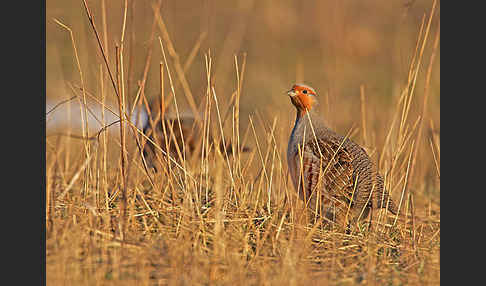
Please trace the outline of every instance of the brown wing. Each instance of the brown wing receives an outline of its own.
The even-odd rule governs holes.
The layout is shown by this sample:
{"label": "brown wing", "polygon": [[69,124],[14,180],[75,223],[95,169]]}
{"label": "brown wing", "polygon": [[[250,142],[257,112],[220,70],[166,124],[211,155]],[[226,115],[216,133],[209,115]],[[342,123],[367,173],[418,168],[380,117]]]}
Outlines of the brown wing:
{"label": "brown wing", "polygon": [[392,200],[388,201],[389,194],[384,188],[383,179],[378,173],[371,160],[363,148],[350,140],[335,134],[323,138],[309,140],[304,146],[303,152],[297,154],[295,160],[297,183],[299,194],[309,208],[344,226],[351,221],[355,222],[357,219],[366,217],[371,207],[384,208],[388,202],[388,209],[393,213],[397,213],[397,208]]}
{"label": "brown wing", "polygon": [[322,212],[327,217],[336,216],[338,212],[341,213],[346,212],[352,199],[354,187],[353,175],[354,171],[353,164],[353,156],[344,142],[338,138],[334,139],[333,138],[325,140],[321,139],[309,141],[305,146],[301,156],[297,154],[297,166],[303,166],[297,169],[301,171],[299,184],[299,193],[304,200],[311,209]]}
{"label": "brown wing", "polygon": [[350,219],[357,219],[361,216],[366,216],[372,204],[377,208],[383,208],[387,207],[392,213],[397,214],[397,208],[393,201],[389,197],[388,191],[384,188],[383,179],[378,173],[374,165],[364,149],[350,140],[337,136],[326,140],[313,141],[308,144],[314,157],[320,158],[326,166],[322,174],[323,182],[323,188],[333,201],[339,200],[337,211],[342,213],[343,210],[351,215]]}

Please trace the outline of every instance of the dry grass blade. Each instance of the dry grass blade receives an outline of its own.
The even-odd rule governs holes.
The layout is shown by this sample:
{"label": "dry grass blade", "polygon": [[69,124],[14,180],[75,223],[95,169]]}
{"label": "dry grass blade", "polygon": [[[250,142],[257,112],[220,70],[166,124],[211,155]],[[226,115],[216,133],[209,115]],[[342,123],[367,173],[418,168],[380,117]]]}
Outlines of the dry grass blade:
{"label": "dry grass blade", "polygon": [[116,48],[116,63],[117,85],[118,90],[117,95],[119,112],[120,116],[120,139],[121,143],[120,154],[121,166],[120,171],[122,196],[121,197],[122,202],[121,213],[121,219],[120,221],[121,227],[120,231],[122,239],[124,238],[126,229],[127,217],[127,160],[126,135],[125,128],[126,124],[125,122],[126,118],[125,105],[124,79],[123,66],[123,57],[122,52],[123,48],[118,48],[118,45]]}
{"label": "dry grass blade", "polygon": [[91,26],[94,32],[100,49],[105,63],[106,68],[107,68],[110,79],[115,92],[118,97],[118,90],[112,73],[109,64],[107,54],[101,42],[101,40],[98,32],[95,25],[93,17],[88,6],[86,2],[86,0],[82,0]]}
{"label": "dry grass blade", "polygon": [[[84,138],[89,138],[89,131],[87,111],[86,94],[84,91],[84,86],[85,86],[83,73],[82,71],[80,62],[76,45],[73,33],[71,29],[56,19],[54,19],[55,22],[69,32],[73,47],[77,66],[80,77],[81,85],[83,88],[83,104],[84,105],[80,106],[81,110],[81,121],[83,122],[82,127],[82,133]],[[88,159],[91,155],[89,143],[87,139],[83,140],[85,152],[86,159]],[[85,175],[85,179],[84,190],[87,194],[88,188],[87,182],[89,181],[90,172],[90,168],[86,168]]]}
{"label": "dry grass blade", "polygon": [[[165,41],[166,41],[169,54],[174,60],[174,65],[178,78],[181,83],[187,100],[190,106],[198,124],[201,124],[201,118],[188,83],[184,74],[184,70],[180,63],[179,57],[175,50],[172,42],[169,36],[166,26],[158,9],[157,10],[154,4],[153,7],[156,19],[161,31]],[[167,62],[165,58],[165,53],[164,58],[167,67]],[[172,91],[175,97],[174,89]]]}
{"label": "dry grass blade", "polygon": [[[408,178],[410,169],[410,165],[413,151],[414,150],[413,147],[415,143],[415,141],[412,141],[411,148],[412,152],[411,150],[408,160],[407,167],[406,171],[404,184],[402,190],[401,195],[398,206],[398,211],[396,215],[395,214],[395,219],[393,223],[393,225],[395,225],[398,219],[398,218],[401,208],[405,192],[406,192],[408,182]],[[387,204],[389,203],[388,201]]]}
{"label": "dry grass blade", "polygon": [[212,89],[211,87],[213,97],[215,102],[215,105],[218,117],[219,128],[221,141],[223,142],[223,152],[225,155],[226,162],[228,167],[228,172],[229,172],[232,184],[234,187],[235,182],[234,181],[232,169],[230,165],[228,153],[226,147],[225,137],[224,135],[219,108],[219,106],[216,94],[216,93],[213,86]]}
{"label": "dry grass blade", "polygon": [[69,183],[66,187],[63,192],[59,194],[59,196],[55,199],[59,200],[63,199],[63,198],[72,188],[76,182],[79,178],[80,174],[85,170],[89,163],[92,157],[87,157],[84,161],[84,162],[78,169],[71,179]]}
{"label": "dry grass blade", "polygon": [[436,169],[439,180],[440,178],[440,164],[437,159],[436,152],[434,150],[434,145],[432,141],[433,140],[429,140],[430,146],[433,156]]}
{"label": "dry grass blade", "polygon": [[46,111],[46,116],[48,115],[60,106],[71,101],[72,101],[72,100],[77,98],[77,96],[74,96],[70,98],[65,100],[61,101],[58,103],[47,112]]}

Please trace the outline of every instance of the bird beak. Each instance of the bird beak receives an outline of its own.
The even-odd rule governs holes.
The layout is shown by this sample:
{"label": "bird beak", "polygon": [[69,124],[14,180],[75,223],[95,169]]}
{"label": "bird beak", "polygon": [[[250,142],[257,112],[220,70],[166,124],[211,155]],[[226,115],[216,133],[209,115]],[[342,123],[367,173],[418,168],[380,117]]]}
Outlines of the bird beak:
{"label": "bird beak", "polygon": [[291,97],[295,96],[296,94],[296,92],[292,89],[288,91],[287,90],[287,95]]}

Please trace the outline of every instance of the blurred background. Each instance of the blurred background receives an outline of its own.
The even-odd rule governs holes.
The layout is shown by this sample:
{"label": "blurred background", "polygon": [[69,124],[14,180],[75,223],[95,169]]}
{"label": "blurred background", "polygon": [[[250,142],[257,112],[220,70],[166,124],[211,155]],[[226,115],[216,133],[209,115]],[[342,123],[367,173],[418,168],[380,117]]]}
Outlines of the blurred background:
{"label": "blurred background", "polygon": [[[371,140],[367,144],[380,148],[389,129],[398,99],[406,87],[411,62],[416,48],[422,21],[426,24],[433,4],[433,0],[304,1],[204,0],[198,1],[164,0],[157,9],[158,1],[128,1],[124,56],[127,102],[132,104],[143,77],[147,55],[151,52],[144,94],[149,100],[160,96],[159,64],[164,61],[159,41],[161,36],[168,61],[180,111],[191,110],[175,71],[175,63],[159,24],[154,24],[154,10],[159,11],[167,29],[167,33],[182,66],[191,61],[184,69],[189,88],[201,113],[207,86],[205,55],[210,53],[212,61],[212,74],[221,110],[225,111],[237,84],[235,57],[237,57],[240,71],[246,56],[246,62],[240,102],[240,129],[247,130],[250,115],[257,121],[270,126],[275,118],[278,122],[275,134],[284,149],[295,117],[295,111],[285,93],[295,82],[302,82],[314,87],[319,94],[321,111],[330,126],[345,134],[351,126],[361,127],[361,93],[367,102],[365,107]],[[72,29],[87,90],[100,99],[100,67],[106,72],[96,38],[88,20],[82,1],[48,0],[46,4],[46,45],[47,111],[56,104],[75,95],[68,85],[81,85],[72,43],[68,31],[56,23],[55,19]],[[99,1],[87,0],[103,42],[105,26],[108,58],[111,68],[115,70],[115,46],[120,44],[123,19],[124,1],[103,0]],[[421,111],[425,85],[425,76],[432,50],[432,44],[440,22],[440,3],[438,3],[431,26],[411,105],[410,118],[413,123]],[[426,129],[431,119],[436,129],[440,131],[440,44],[430,77]],[[66,122],[65,104],[49,115],[47,133]],[[116,97],[108,80],[103,83],[107,101],[116,107]],[[165,93],[169,94],[168,76],[165,72]],[[71,112],[73,125],[79,113]],[[99,108],[99,104],[92,102],[91,109]],[[154,40],[149,41],[154,26]],[[359,135],[355,140],[364,143]],[[102,127],[91,124],[96,130]]]}

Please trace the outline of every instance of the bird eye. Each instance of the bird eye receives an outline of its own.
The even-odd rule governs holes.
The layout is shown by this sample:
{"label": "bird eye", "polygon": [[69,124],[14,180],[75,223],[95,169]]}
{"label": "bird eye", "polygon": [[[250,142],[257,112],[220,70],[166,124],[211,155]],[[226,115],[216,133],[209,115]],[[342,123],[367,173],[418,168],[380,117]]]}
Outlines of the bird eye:
{"label": "bird eye", "polygon": [[301,91],[305,94],[307,94],[309,92],[306,90]]}

